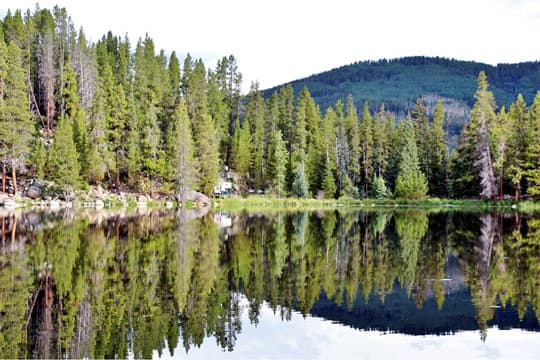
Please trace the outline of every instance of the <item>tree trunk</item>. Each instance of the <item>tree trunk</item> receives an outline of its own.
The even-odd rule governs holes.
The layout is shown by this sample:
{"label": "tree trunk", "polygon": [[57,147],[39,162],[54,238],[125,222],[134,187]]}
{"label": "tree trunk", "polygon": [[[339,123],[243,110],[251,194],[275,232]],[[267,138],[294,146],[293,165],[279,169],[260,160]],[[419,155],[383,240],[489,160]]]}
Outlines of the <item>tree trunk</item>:
{"label": "tree trunk", "polygon": [[18,189],[17,184],[16,174],[15,165],[14,161],[12,161],[12,178],[14,189],[14,195],[17,194]]}
{"label": "tree trunk", "polygon": [[5,248],[6,234],[6,219],[4,216],[2,219],[1,231],[2,247],[3,250]]}
{"label": "tree trunk", "polygon": [[5,162],[2,162],[2,192],[6,193],[6,166]]}

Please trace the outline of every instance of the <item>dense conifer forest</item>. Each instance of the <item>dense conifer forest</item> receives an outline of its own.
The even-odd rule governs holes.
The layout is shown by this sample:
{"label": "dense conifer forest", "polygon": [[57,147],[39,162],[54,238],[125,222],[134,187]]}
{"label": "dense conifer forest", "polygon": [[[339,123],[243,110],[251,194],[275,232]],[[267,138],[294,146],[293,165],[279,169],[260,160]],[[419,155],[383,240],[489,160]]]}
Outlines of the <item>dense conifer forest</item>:
{"label": "dense conifer forest", "polygon": [[[150,36],[132,43],[128,36],[116,36],[110,32],[94,43],[88,41],[82,28],[77,30],[64,8],[9,11],[0,24],[0,157],[2,169],[2,192],[19,192],[17,179],[42,179],[52,181],[64,190],[86,189],[90,185],[99,185],[110,190],[183,195],[186,190],[194,189],[209,195],[220,181],[232,177],[239,193],[261,192],[284,196],[333,198],[398,197],[418,199],[428,196],[501,198],[505,195],[536,196],[540,194],[540,94],[531,88],[538,82],[538,63],[522,65],[536,69],[528,79],[513,74],[514,68],[497,68],[471,63],[465,68],[474,69],[476,80],[467,74],[460,96],[475,96],[455,150],[450,151],[448,145],[448,123],[445,99],[420,97],[402,114],[368,98],[359,107],[352,94],[336,93],[335,102],[317,102],[309,90],[333,96],[331,88],[303,87],[295,92],[291,83],[264,95],[255,82],[246,96],[241,95],[242,76],[234,56],[224,56],[213,68],[188,55],[182,60],[173,52],[157,51]],[[498,84],[493,93],[488,83],[492,76],[497,83],[507,83],[517,92],[522,88],[526,96],[518,95],[510,101],[505,92],[502,101],[509,107],[498,107],[494,95],[502,94]],[[369,72],[359,71],[346,77],[371,76]],[[394,61],[396,71],[409,60]],[[442,67],[452,61],[440,60]]]}

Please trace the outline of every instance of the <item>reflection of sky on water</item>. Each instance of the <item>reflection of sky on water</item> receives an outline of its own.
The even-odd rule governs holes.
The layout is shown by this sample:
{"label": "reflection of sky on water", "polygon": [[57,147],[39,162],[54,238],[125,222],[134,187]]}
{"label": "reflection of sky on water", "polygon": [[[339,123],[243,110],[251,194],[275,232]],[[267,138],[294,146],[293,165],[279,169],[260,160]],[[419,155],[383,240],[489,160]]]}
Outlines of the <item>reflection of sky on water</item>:
{"label": "reflection of sky on water", "polygon": [[[378,331],[367,331],[357,330],[319,318],[308,317],[304,318],[300,313],[293,312],[291,321],[282,321],[279,314],[274,314],[272,310],[266,306],[262,307],[260,322],[256,327],[250,324],[246,308],[247,302],[244,298],[241,302],[243,306],[242,319],[242,330],[237,339],[234,352],[224,352],[217,346],[214,337],[206,338],[200,348],[192,347],[187,356],[192,359],[405,359],[450,359],[454,360],[483,359],[540,359],[540,333],[516,329],[510,330],[488,329],[488,336],[485,343],[481,341],[479,331],[465,331],[445,336],[430,335],[426,336],[417,336],[398,334],[384,334]],[[186,357],[184,349],[180,345],[175,351],[175,359]],[[160,359],[171,359],[170,354],[166,349]],[[154,358],[158,358],[158,354],[154,351]]]}

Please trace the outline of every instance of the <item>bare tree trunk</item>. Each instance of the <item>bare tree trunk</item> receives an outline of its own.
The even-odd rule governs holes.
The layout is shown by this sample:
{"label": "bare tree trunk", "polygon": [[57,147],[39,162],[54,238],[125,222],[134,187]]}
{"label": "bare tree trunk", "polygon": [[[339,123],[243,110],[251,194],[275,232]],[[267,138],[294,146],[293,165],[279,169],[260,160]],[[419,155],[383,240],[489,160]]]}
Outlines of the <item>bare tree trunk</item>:
{"label": "bare tree trunk", "polygon": [[2,219],[1,233],[2,243],[2,249],[6,248],[5,247],[6,237],[6,219],[4,216]]}
{"label": "bare tree trunk", "polygon": [[12,160],[12,178],[14,189],[14,195],[17,194],[18,189],[17,185],[16,172],[15,166],[15,162],[16,161]]}
{"label": "bare tree trunk", "polygon": [[6,170],[6,163],[4,162],[2,162],[2,192],[6,193],[6,175],[7,177]]}

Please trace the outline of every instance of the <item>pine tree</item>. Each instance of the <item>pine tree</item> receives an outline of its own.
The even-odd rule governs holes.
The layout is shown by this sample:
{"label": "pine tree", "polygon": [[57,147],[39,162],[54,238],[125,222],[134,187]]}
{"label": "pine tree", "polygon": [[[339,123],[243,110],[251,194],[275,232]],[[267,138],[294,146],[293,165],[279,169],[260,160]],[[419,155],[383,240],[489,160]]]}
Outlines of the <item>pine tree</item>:
{"label": "pine tree", "polygon": [[527,146],[527,159],[526,172],[528,184],[527,190],[527,194],[534,196],[540,195],[540,142],[537,140],[540,139],[540,91],[538,91],[529,110],[529,114],[530,128],[529,127],[530,135],[529,142]]}
{"label": "pine tree", "polygon": [[43,142],[40,137],[35,137],[31,152],[30,161],[31,168],[33,169],[34,176],[40,179],[45,179],[45,171],[47,163],[47,151]]}
{"label": "pine tree", "polygon": [[529,122],[526,105],[522,95],[519,94],[515,103],[511,106],[509,111],[510,133],[508,140],[508,151],[513,155],[509,157],[507,167],[507,173],[513,186],[516,200],[519,200],[521,194],[526,191],[525,171],[527,159],[527,148],[529,141],[530,132],[528,128]]}
{"label": "pine tree", "polygon": [[428,162],[430,168],[428,180],[428,184],[430,189],[429,194],[440,197],[444,197],[448,196],[447,176],[447,171],[449,154],[445,139],[444,124],[445,120],[444,109],[441,101],[439,100],[436,105],[433,116],[433,121],[431,129],[429,141]]}
{"label": "pine tree", "polygon": [[173,115],[174,131],[173,161],[175,177],[177,182],[177,192],[179,201],[182,202],[185,200],[187,192],[192,188],[194,184],[195,172],[194,153],[190,120],[187,111],[186,103],[181,98],[179,105]]}
{"label": "pine tree", "polygon": [[77,80],[75,70],[72,68],[71,63],[67,63],[62,76],[62,87],[61,107],[66,115],[72,123],[74,141],[77,149],[79,162],[81,173],[81,178],[86,179],[88,172],[88,153],[89,149],[85,110],[81,107],[81,101],[77,89]]}
{"label": "pine tree", "polygon": [[[107,133],[107,127],[105,95],[101,85],[96,90],[95,97],[92,108],[91,123],[88,140],[89,146],[87,159],[88,165],[88,180],[92,183],[100,183],[105,179],[108,169],[112,168],[111,164],[113,160],[109,149],[109,145]],[[72,131],[71,125],[69,130]]]}
{"label": "pine tree", "polygon": [[488,83],[484,72],[480,72],[477,82],[477,90],[475,94],[476,101],[471,112],[470,121],[463,128],[457,147],[453,153],[451,168],[452,179],[451,184],[453,196],[458,197],[476,197],[480,193],[485,198],[492,198],[497,195],[498,190],[491,157],[494,145],[490,136],[492,132],[492,126],[496,118],[494,110],[495,104],[493,95],[488,89]]}
{"label": "pine tree", "polygon": [[373,172],[372,166],[373,162],[372,158],[373,156],[373,133],[372,118],[370,113],[369,106],[367,102],[365,102],[362,117],[362,121],[360,129],[362,152],[363,183],[364,184],[363,191],[364,196],[369,196],[369,184],[371,180]]}
{"label": "pine tree", "polygon": [[196,158],[198,162],[199,177],[198,178],[198,188],[204,193],[208,195],[212,194],[213,189],[217,182],[219,174],[219,159],[217,139],[212,119],[209,114],[204,114],[200,120],[199,128],[205,130],[200,132],[198,140],[195,141],[196,147]]}
{"label": "pine tree", "polygon": [[324,195],[325,198],[329,199],[334,198],[337,190],[334,177],[329,160],[325,164],[325,169],[323,181],[322,186],[322,191]]}
{"label": "pine tree", "polygon": [[478,123],[478,140],[475,145],[477,155],[477,159],[474,164],[478,168],[480,179],[480,184],[482,188],[480,195],[487,199],[495,197],[498,190],[493,167],[493,158],[490,140],[490,129],[495,118],[495,111],[494,113],[495,104],[493,94],[488,89],[488,83],[485,73],[481,71],[477,81],[478,88],[475,96],[476,102],[471,112],[471,123]]}
{"label": "pine tree", "polygon": [[274,193],[279,197],[286,195],[286,170],[288,158],[284,140],[283,141],[282,135],[280,130],[277,130],[274,137],[271,145],[272,153],[271,155],[272,159],[271,163],[274,168],[272,172],[274,175],[272,182]]}
{"label": "pine tree", "polygon": [[307,183],[303,166],[299,165],[296,170],[295,175],[295,176],[292,187],[292,194],[297,197],[300,198],[304,198],[308,196],[308,190]]}
{"label": "pine tree", "polygon": [[361,159],[362,153],[361,149],[360,128],[357,111],[351,94],[347,99],[346,107],[345,128],[347,136],[348,146],[350,155],[349,156],[349,177],[355,187],[359,187],[361,180]]}
{"label": "pine tree", "polygon": [[120,184],[120,175],[121,169],[126,168],[126,149],[127,135],[126,128],[129,121],[129,115],[128,104],[122,84],[119,84],[114,87],[114,91],[109,98],[108,103],[109,114],[108,129],[108,138],[110,145],[110,149],[114,158],[113,162],[114,166],[114,174],[115,184],[118,188]]}
{"label": "pine tree", "polygon": [[341,100],[336,103],[336,118],[335,127],[336,141],[335,145],[336,159],[336,175],[338,192],[340,196],[348,196],[352,197],[357,195],[357,191],[353,186],[351,181],[348,175],[348,171],[350,162],[350,156],[344,120],[343,107]]}
{"label": "pine tree", "polygon": [[373,188],[372,193],[374,197],[378,199],[385,198],[386,198],[392,195],[391,194],[388,188],[387,188],[383,178],[379,176],[375,176],[372,183]]}
{"label": "pine tree", "polygon": [[253,83],[251,87],[246,108],[245,122],[249,123],[250,135],[251,135],[253,151],[252,152],[251,173],[253,176],[255,185],[259,190],[264,186],[265,178],[265,148],[268,146],[265,142],[264,126],[265,108],[264,100],[258,88],[258,83]]}
{"label": "pine tree", "polygon": [[49,171],[51,178],[59,183],[66,190],[77,188],[80,182],[79,176],[80,170],[77,156],[77,152],[73,138],[72,126],[71,123],[67,117],[62,115],[58,121],[57,128],[54,134],[52,146],[49,155]]}
{"label": "pine tree", "polygon": [[412,110],[411,115],[415,128],[417,142],[418,154],[420,169],[426,176],[428,180],[431,178],[429,161],[430,149],[430,133],[429,118],[427,112],[427,110],[424,105],[421,98],[418,98],[414,109]]}
{"label": "pine tree", "polygon": [[388,165],[390,155],[393,127],[393,119],[390,113],[385,110],[384,104],[382,104],[380,110],[375,117],[373,127],[373,168],[375,173],[378,177],[382,177],[386,172]]}
{"label": "pine tree", "polygon": [[405,132],[401,135],[404,137],[404,145],[401,151],[401,160],[399,173],[396,182],[395,195],[400,198],[421,199],[425,197],[428,191],[427,182],[425,176],[421,171],[419,166],[418,153],[415,136],[415,133],[410,118],[408,118],[406,126],[404,128]]}
{"label": "pine tree", "polygon": [[247,181],[246,177],[249,173],[249,169],[251,168],[252,153],[251,149],[252,147],[250,134],[246,122],[242,127],[238,120],[235,129],[233,147],[233,161],[234,159],[233,166],[239,177],[241,177],[244,183]]}
{"label": "pine tree", "polygon": [[[27,91],[25,71],[22,66],[21,51],[13,41],[7,47],[4,63],[3,65],[0,54],[0,97],[3,98],[0,102],[0,159],[3,164],[3,174],[5,174],[5,167],[8,162],[11,164],[14,192],[17,193],[16,171],[18,167],[23,167],[27,156],[30,150],[30,143],[33,131],[30,111],[30,107],[27,95]],[[3,184],[5,184],[5,176],[3,176]],[[3,53],[2,45],[0,45],[0,49]]]}

